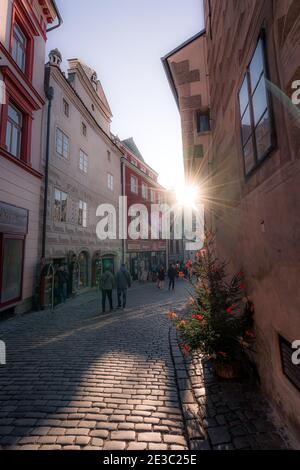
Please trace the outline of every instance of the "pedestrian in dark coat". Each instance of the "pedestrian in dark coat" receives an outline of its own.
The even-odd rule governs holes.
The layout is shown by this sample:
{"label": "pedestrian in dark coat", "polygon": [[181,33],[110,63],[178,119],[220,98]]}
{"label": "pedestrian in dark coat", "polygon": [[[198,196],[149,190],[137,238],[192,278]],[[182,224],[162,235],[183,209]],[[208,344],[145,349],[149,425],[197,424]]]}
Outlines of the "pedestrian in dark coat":
{"label": "pedestrian in dark coat", "polygon": [[165,269],[162,267],[161,267],[158,272],[158,288],[160,289],[164,289],[165,275]]}
{"label": "pedestrian in dark coat", "polygon": [[112,273],[111,269],[107,269],[102,275],[100,279],[100,287],[102,291],[102,313],[105,313],[106,303],[106,298],[108,298],[110,310],[111,313],[113,310],[112,290],[114,289],[115,285],[115,279],[113,274]]}
{"label": "pedestrian in dark coat", "polygon": [[132,280],[129,272],[126,268],[125,264],[122,264],[121,268],[117,274],[116,275],[116,282],[118,301],[118,308],[122,308],[125,309],[126,307],[127,295],[127,289],[131,287]]}
{"label": "pedestrian in dark coat", "polygon": [[173,292],[175,288],[175,280],[177,273],[175,268],[173,264],[171,264],[168,270],[169,286],[169,291],[170,291],[172,287]]}

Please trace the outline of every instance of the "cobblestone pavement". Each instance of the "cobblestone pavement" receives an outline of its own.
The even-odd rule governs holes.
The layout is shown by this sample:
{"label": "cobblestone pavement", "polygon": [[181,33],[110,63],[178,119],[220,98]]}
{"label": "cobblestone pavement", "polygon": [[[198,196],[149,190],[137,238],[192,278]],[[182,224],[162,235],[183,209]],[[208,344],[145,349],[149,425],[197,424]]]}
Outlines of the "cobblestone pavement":
{"label": "cobblestone pavement", "polygon": [[192,358],[183,357],[179,347],[176,333],[170,326],[166,313],[173,307],[184,314],[188,295],[186,282],[180,281],[177,286],[176,294],[158,291],[154,285],[136,286],[129,292],[129,309],[104,315],[99,313],[100,303],[97,292],[88,293],[71,301],[65,306],[60,306],[54,311],[37,312],[0,323],[0,339],[5,341],[7,348],[7,366],[0,366],[0,449],[27,449],[141,450],[280,449],[288,447],[279,428],[273,424],[268,404],[257,389],[246,382],[222,382],[214,376],[209,366],[196,355]]}
{"label": "cobblestone pavement", "polygon": [[0,367],[0,445],[4,449],[73,449],[136,450],[141,449],[176,450],[187,449],[182,412],[176,384],[176,378],[169,340],[169,323],[166,313],[174,304],[182,303],[186,296],[185,283],[178,285],[177,294],[157,291],[154,285],[134,288],[129,295],[129,310],[103,315],[98,313],[99,300],[95,300],[95,293],[86,295],[58,308],[53,312],[38,312],[0,323],[0,339],[5,341],[7,348],[7,365]]}
{"label": "cobblestone pavement", "polygon": [[178,388],[180,393],[187,434],[190,450],[280,450],[293,448],[284,428],[275,417],[268,403],[255,383],[247,379],[239,380],[220,380],[214,373],[209,361],[202,359],[200,353],[195,353],[191,356],[184,356],[178,347],[178,339],[176,333],[172,330],[171,341],[176,371]]}

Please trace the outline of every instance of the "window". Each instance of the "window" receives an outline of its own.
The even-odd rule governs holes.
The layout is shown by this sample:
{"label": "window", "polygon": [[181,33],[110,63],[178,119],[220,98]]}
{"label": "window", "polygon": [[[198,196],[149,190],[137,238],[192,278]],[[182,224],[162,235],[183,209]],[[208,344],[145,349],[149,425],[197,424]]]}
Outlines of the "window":
{"label": "window", "polygon": [[[0,294],[0,305],[11,303],[20,299],[22,290],[22,277],[24,253],[24,237],[13,235],[2,235],[2,253],[0,253],[0,258],[2,258],[2,280]],[[0,238],[0,247],[1,245],[1,236]]]}
{"label": "window", "polygon": [[273,130],[269,97],[266,85],[266,76],[263,37],[261,37],[258,42],[255,52],[248,68],[243,82],[239,92],[239,100],[241,125],[242,145],[246,176],[265,158],[274,145]]}
{"label": "window", "polygon": [[88,171],[88,157],[81,149],[80,151],[79,162],[79,169],[85,173],[89,172]]}
{"label": "window", "polygon": [[135,176],[131,176],[131,192],[134,193],[138,194],[138,182],[136,177]]}
{"label": "window", "polygon": [[69,139],[58,127],[56,130],[56,152],[62,157],[66,159],[68,159],[69,155]]}
{"label": "window", "polygon": [[14,60],[23,72],[25,72],[26,66],[26,58],[27,40],[25,36],[17,24],[14,24],[13,30],[12,51],[12,56]]}
{"label": "window", "polygon": [[111,152],[109,151],[107,151],[107,158],[110,163],[111,161]]}
{"label": "window", "polygon": [[197,112],[197,132],[200,133],[209,132],[210,130],[210,116],[208,111],[206,112]]}
{"label": "window", "polygon": [[85,136],[86,138],[87,134],[87,127],[85,123],[82,123],[82,132],[83,136]]}
{"label": "window", "polygon": [[67,194],[57,189],[55,189],[54,194],[54,221],[59,222],[66,222],[67,220],[67,201],[68,197]]}
{"label": "window", "polygon": [[162,202],[162,198],[161,193],[157,193],[157,198],[158,204],[161,204]]}
{"label": "window", "polygon": [[131,163],[135,166],[137,166],[137,162],[133,159],[132,158]]}
{"label": "window", "polygon": [[154,190],[151,190],[150,193],[151,203],[155,203],[155,194]]}
{"label": "window", "polygon": [[6,144],[8,152],[20,160],[21,154],[22,127],[23,121],[23,116],[21,112],[14,106],[10,102],[8,105],[8,115],[6,133]]}
{"label": "window", "polygon": [[110,174],[108,174],[108,190],[109,188],[112,192],[114,189],[114,176]]}
{"label": "window", "polygon": [[69,113],[70,109],[69,104],[64,98],[63,101],[63,107],[64,115],[67,117],[69,117]]}
{"label": "window", "polygon": [[142,197],[147,200],[148,198],[148,187],[144,184],[142,184]]}
{"label": "window", "polygon": [[87,203],[83,201],[80,200],[79,202],[78,221],[78,225],[83,227],[86,228],[87,226]]}

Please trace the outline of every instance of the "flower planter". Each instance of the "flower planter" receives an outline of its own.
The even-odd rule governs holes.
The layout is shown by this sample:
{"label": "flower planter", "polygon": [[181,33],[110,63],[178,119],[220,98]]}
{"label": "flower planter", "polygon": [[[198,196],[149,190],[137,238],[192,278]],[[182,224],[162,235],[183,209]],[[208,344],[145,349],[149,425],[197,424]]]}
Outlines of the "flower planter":
{"label": "flower planter", "polygon": [[242,374],[242,369],[240,363],[237,362],[233,363],[227,363],[229,364],[215,362],[213,365],[214,371],[216,375],[220,378],[225,379],[233,379],[240,378]]}

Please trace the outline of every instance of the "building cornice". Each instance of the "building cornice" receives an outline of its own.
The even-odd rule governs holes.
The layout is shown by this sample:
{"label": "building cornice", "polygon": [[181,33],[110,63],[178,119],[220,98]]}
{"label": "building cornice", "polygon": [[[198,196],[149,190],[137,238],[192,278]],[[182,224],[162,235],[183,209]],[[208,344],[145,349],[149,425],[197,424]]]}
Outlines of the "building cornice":
{"label": "building cornice", "polygon": [[107,143],[122,157],[123,153],[122,151],[111,138],[98,123],[76,91],[62,72],[58,66],[48,64],[45,66],[50,68],[50,75],[66,93],[73,103],[91,126],[104,137]]}
{"label": "building cornice", "polygon": [[198,33],[190,38],[179,46],[174,49],[163,57],[161,59],[167,78],[172,92],[176,103],[179,110],[179,97],[176,85],[174,79],[173,74],[170,67],[169,60],[171,57],[183,49],[187,47],[192,43],[201,37],[205,36],[206,34],[206,30],[204,29]]}

